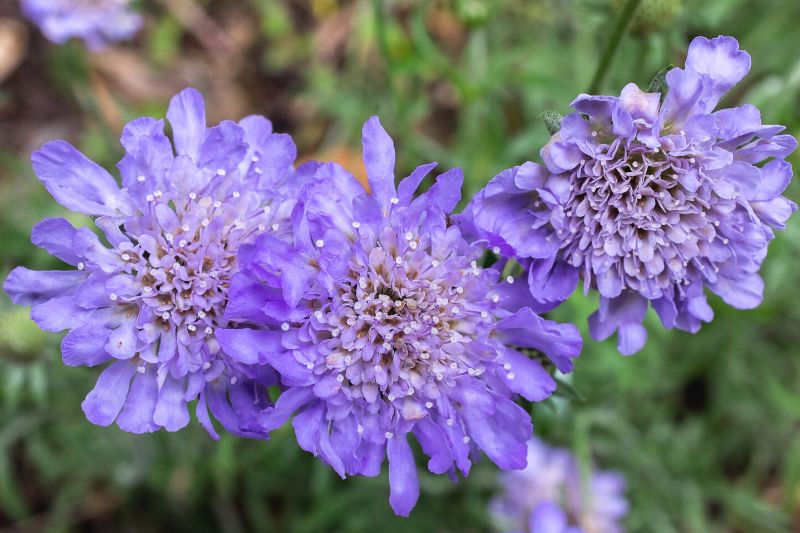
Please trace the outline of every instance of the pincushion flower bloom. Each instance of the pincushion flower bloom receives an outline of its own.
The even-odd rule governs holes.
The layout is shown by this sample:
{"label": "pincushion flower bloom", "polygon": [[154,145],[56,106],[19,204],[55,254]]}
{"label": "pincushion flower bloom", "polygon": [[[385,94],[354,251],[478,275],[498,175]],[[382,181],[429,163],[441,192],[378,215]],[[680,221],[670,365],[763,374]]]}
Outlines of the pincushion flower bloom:
{"label": "pincushion flower bloom", "polygon": [[131,39],[142,25],[142,18],[132,9],[130,0],[22,0],[22,9],[26,16],[38,25],[48,39],[58,44],[62,44],[72,38],[81,38],[91,50],[103,50],[109,43]]}
{"label": "pincushion flower bloom", "polygon": [[625,529],[621,523],[628,511],[628,503],[624,494],[626,485],[623,477],[616,472],[592,471],[585,480],[573,455],[567,450],[552,448],[534,437],[528,444],[528,465],[524,470],[501,473],[502,492],[490,504],[490,509],[499,531],[521,533],[622,533]]}
{"label": "pincushion flower bloom", "polygon": [[223,315],[231,279],[238,269],[236,256],[239,246],[261,233],[280,235],[292,208],[294,144],[287,135],[275,134],[266,118],[253,116],[207,129],[203,99],[197,91],[189,88],[171,99],[167,115],[172,127],[175,152],[161,120],[143,117],[128,124],[121,135],[126,154],[118,164],[123,187],[107,172],[64,141],[50,142],[32,155],[33,169],[52,196],[67,209],[93,217],[108,246],[88,228],[75,229],[65,218],[45,219],[33,228],[32,241],[74,269],[37,272],[20,266],[9,274],[4,287],[14,303],[32,306],[31,317],[45,331],[69,330],[61,345],[64,364],[94,366],[109,363],[82,405],[88,420],[104,427],[116,421],[121,429],[135,433],[181,429],[190,421],[186,403],[197,398],[197,418],[212,436],[216,436],[208,411],[230,432],[255,437],[262,432],[247,425],[267,404],[262,385],[275,384],[275,373],[248,360],[238,359],[221,350],[214,333],[219,327],[232,327]]}
{"label": "pincushion flower bloom", "polygon": [[695,332],[714,317],[705,295],[705,287],[736,308],[747,309],[760,305],[764,284],[758,273],[775,230],[782,229],[797,205],[781,195],[792,177],[792,166],[783,159],[798,145],[791,135],[781,134],[782,126],[762,125],[759,110],[751,105],[715,110],[720,98],[749,72],[750,58],[732,37],[697,38],[690,44],[685,69],[675,68],[666,74],[667,94],[647,93],[629,83],[619,97],[580,95],[572,104],[575,112],[563,118],[561,129],[541,151],[545,167],[530,163],[500,173],[474,200],[468,211],[478,232],[503,252],[527,264],[531,292],[544,309],[568,298],[581,277],[586,290],[597,289],[600,295],[599,310],[589,318],[592,337],[603,340],[618,331],[618,348],[622,354],[633,354],[644,346],[647,333],[641,323],[650,304],[666,327]]}
{"label": "pincushion flower bloom", "polygon": [[[527,290],[519,291],[513,278],[503,278],[498,270],[480,267],[483,249],[464,240],[458,228],[448,224],[448,214],[458,203],[463,176],[458,168],[444,173],[428,191],[414,198],[415,190],[436,164],[421,165],[396,188],[394,178],[395,146],[375,116],[363,128],[364,160],[371,192],[367,193],[354,177],[334,163],[319,165],[315,182],[302,193],[293,214],[294,236],[291,245],[266,234],[240,250],[241,271],[233,281],[229,318],[261,324],[261,329],[220,330],[218,337],[224,349],[243,358],[257,359],[276,368],[285,389],[273,408],[265,410],[262,420],[268,430],[283,424],[294,414],[293,424],[300,447],[317,455],[340,475],[378,475],[385,457],[389,462],[390,502],[396,514],[407,515],[418,500],[418,478],[409,438],[414,436],[430,459],[427,467],[434,473],[469,473],[471,457],[481,449],[502,469],[525,467],[527,442],[532,430],[529,414],[512,400],[517,394],[535,402],[549,397],[557,385],[541,361],[569,372],[582,344],[577,328],[544,320],[526,306]],[[520,348],[539,350],[538,359],[519,352]]]}

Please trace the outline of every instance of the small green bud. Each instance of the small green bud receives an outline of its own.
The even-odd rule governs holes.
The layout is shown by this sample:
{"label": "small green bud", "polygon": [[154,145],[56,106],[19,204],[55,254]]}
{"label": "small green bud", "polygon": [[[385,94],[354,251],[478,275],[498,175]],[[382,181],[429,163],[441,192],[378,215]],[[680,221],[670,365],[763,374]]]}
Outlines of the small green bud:
{"label": "small green bud", "polygon": [[652,93],[656,92],[660,93],[662,103],[668,91],[668,86],[666,80],[667,73],[675,67],[672,65],[667,65],[658,71],[651,81],[648,87],[648,92]]}
{"label": "small green bud", "polygon": [[[635,13],[629,27],[629,31],[636,36],[644,36],[649,34],[656,33],[671,27],[683,10],[683,0],[641,0],[640,4]],[[619,13],[624,5],[626,0],[612,0],[612,8],[615,13]]]}
{"label": "small green bud", "polygon": [[556,112],[551,110],[547,110],[540,114],[540,116],[548,130],[551,135],[555,135],[561,128],[561,123],[563,116]]}
{"label": "small green bud", "polygon": [[19,359],[27,359],[37,357],[42,353],[47,335],[29,318],[29,309],[24,307],[2,307],[0,311],[0,356],[4,355]]}
{"label": "small green bud", "polygon": [[477,27],[482,26],[487,23],[490,18],[491,12],[490,3],[486,0],[455,0],[455,13],[460,20],[466,25],[472,27]]}

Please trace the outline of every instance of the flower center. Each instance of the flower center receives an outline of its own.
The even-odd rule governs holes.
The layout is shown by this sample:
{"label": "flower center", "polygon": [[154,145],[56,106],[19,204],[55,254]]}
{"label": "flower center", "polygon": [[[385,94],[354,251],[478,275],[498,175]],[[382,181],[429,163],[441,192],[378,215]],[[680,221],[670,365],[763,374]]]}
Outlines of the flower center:
{"label": "flower center", "polygon": [[338,284],[334,297],[314,313],[315,328],[327,337],[325,359],[317,362],[315,372],[332,375],[352,397],[362,397],[372,404],[379,397],[390,402],[407,397],[425,400],[428,409],[440,394],[440,388],[451,386],[460,375],[479,375],[485,371],[482,358],[470,345],[490,333],[494,317],[487,311],[491,306],[482,272],[473,259],[453,251],[444,257],[434,253],[429,239],[388,229],[366,253],[356,254],[349,264],[347,276]]}
{"label": "flower center", "polygon": [[595,273],[609,272],[627,286],[637,290],[658,291],[673,283],[688,284],[702,273],[716,272],[713,249],[720,244],[727,245],[728,240],[718,234],[720,213],[734,210],[735,198],[716,188],[713,181],[703,175],[694,157],[683,153],[675,155],[636,144],[626,148],[620,143],[614,143],[597,159],[582,163],[571,178],[569,198],[561,231],[567,243],[562,248],[565,259],[574,266],[591,265]]}
{"label": "flower center", "polygon": [[119,245],[117,252],[123,264],[124,275],[119,285],[124,289],[111,297],[121,303],[134,303],[151,313],[151,322],[166,330],[174,323],[178,328],[179,339],[185,344],[192,344],[213,333],[215,328],[224,325],[222,317],[227,300],[227,291],[231,278],[237,271],[236,253],[241,243],[258,231],[271,231],[265,223],[269,221],[269,208],[248,209],[257,200],[234,191],[224,202],[207,196],[201,198],[192,193],[182,205],[168,199],[159,191],[147,197],[149,210],[142,218],[126,225],[123,230],[130,240]]}

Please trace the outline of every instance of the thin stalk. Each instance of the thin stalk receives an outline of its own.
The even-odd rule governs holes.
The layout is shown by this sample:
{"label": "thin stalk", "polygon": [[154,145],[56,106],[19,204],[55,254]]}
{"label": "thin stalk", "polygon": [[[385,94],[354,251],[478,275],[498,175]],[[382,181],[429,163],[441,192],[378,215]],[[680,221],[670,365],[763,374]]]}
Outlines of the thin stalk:
{"label": "thin stalk", "polygon": [[639,5],[641,0],[627,0],[615,21],[611,37],[604,51],[588,90],[588,94],[596,94],[599,90],[620,44],[626,35],[629,24]]}

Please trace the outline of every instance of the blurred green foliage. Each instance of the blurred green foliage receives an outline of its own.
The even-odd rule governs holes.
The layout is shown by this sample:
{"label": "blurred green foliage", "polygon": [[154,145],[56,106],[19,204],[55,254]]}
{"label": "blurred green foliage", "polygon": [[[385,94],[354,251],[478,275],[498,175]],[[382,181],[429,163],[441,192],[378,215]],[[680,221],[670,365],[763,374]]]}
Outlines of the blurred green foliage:
{"label": "blurred green foliage", "polygon": [[[465,169],[467,196],[504,168],[534,158],[549,135],[539,116],[547,108],[565,114],[572,98],[586,89],[619,7],[615,0],[422,0],[370,1],[210,0],[194,3],[214,15],[234,7],[253,18],[257,35],[247,64],[253,80],[280,86],[279,98],[249,111],[273,110],[282,130],[292,133],[306,156],[340,146],[356,147],[362,120],[377,113],[395,138],[401,171],[430,160]],[[452,485],[448,479],[423,473],[421,502],[408,520],[391,515],[386,477],[342,480],[295,445],[290,427],[277,431],[269,443],[224,438],[213,443],[197,425],[180,433],[130,436],[114,428],[96,428],[84,420],[79,404],[96,379],[97,369],[67,368],[60,362],[57,336],[42,334],[3,298],[0,307],[0,522],[24,530],[158,531],[490,531],[486,504],[496,486],[496,468],[483,460],[468,479]],[[756,311],[738,312],[713,301],[717,319],[695,335],[663,331],[651,316],[649,346],[634,358],[619,357],[612,342],[587,342],[584,353],[555,400],[532,407],[537,432],[551,443],[571,447],[583,461],[625,473],[632,507],[627,524],[631,532],[784,532],[800,530],[800,353],[800,217],[774,243],[763,270],[767,288],[764,304]],[[796,45],[800,3],[781,0],[647,0],[632,35],[623,42],[604,82],[604,91],[615,94],[629,80],[645,87],[664,64],[680,64],[692,35],[733,34],[753,57],[752,74],[727,97],[726,104],[753,103],[761,109],[765,122],[786,124],[792,134],[800,136],[800,60]],[[110,168],[119,156],[118,129],[103,115],[91,86],[92,67],[80,44],[57,48],[37,42],[27,66],[82,124],[69,139]],[[29,229],[39,218],[64,214],[34,178],[27,162],[28,145],[0,145],[0,254],[3,272],[20,263],[35,268],[60,268],[46,254],[29,245]],[[186,51],[200,48],[184,20],[165,8],[170,2],[141,2],[149,21],[137,51],[165,76]],[[584,326],[594,301],[578,295],[553,315]],[[123,117],[163,113],[165,100],[129,102],[119,97]],[[800,201],[800,184],[792,184],[788,196]],[[0,100],[6,101],[14,86],[0,89]]]}

